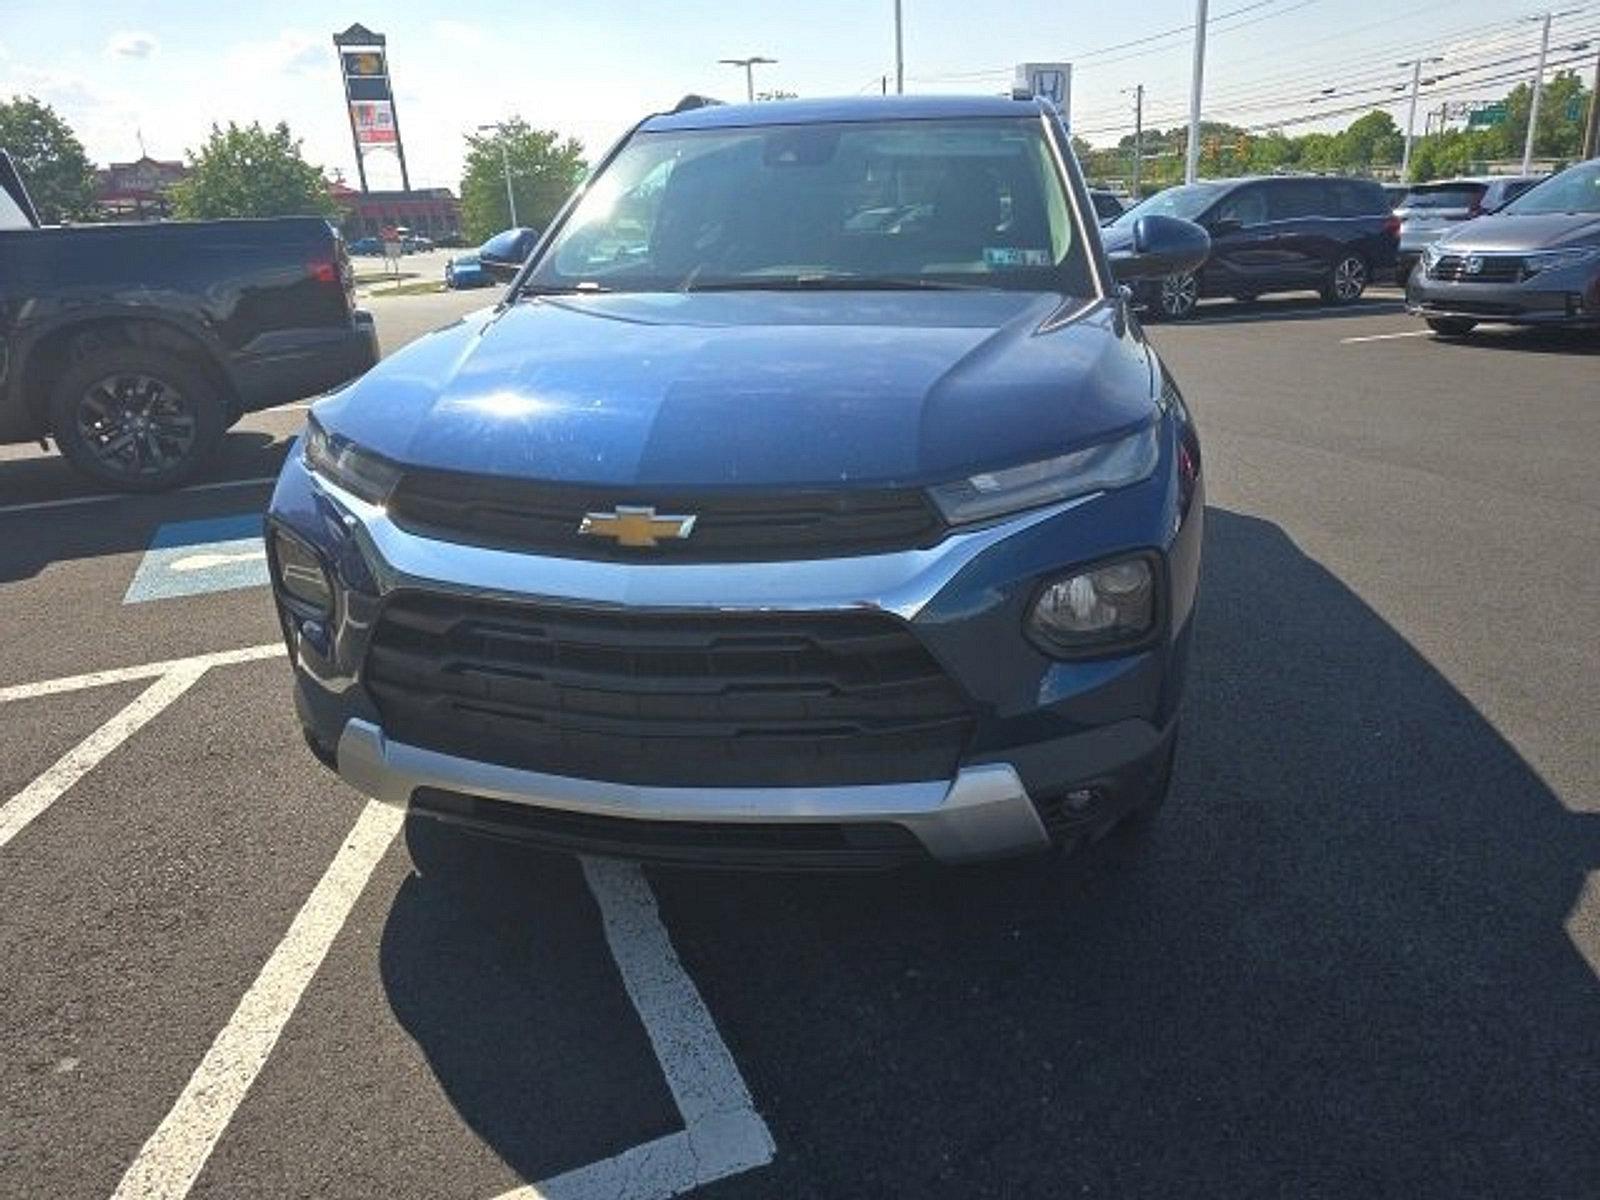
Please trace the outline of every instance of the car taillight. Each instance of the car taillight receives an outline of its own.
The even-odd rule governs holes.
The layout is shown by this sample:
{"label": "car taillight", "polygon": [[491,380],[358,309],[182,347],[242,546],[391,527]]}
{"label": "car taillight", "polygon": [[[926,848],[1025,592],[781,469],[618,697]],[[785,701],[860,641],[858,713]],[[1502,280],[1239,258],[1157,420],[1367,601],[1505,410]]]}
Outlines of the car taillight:
{"label": "car taillight", "polygon": [[1401,229],[1401,219],[1397,216],[1391,214],[1385,223],[1384,227],[1385,233],[1397,237],[1399,236]]}
{"label": "car taillight", "polygon": [[320,283],[338,285],[340,281],[340,274],[336,263],[330,260],[315,260],[307,264],[307,272],[310,278]]}

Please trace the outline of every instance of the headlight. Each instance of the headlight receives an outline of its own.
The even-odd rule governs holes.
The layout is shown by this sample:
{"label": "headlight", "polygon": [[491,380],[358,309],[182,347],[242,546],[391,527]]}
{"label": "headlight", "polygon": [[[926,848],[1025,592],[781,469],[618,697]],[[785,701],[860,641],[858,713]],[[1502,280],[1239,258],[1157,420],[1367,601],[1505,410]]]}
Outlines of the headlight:
{"label": "headlight", "polygon": [[1443,253],[1435,242],[1425,245],[1421,253],[1420,259],[1425,269],[1431,270]]}
{"label": "headlight", "polygon": [[303,442],[303,452],[306,463],[311,470],[337,486],[372,504],[383,505],[400,479],[400,469],[394,464],[358,447],[352,441],[326,432],[313,418],[308,423]]}
{"label": "headlight", "polygon": [[1082,570],[1050,582],[1038,595],[1027,617],[1027,631],[1034,642],[1049,655],[1063,657],[1135,645],[1154,632],[1158,618],[1157,571],[1152,555],[1144,554]]}
{"label": "headlight", "polygon": [[311,547],[274,526],[270,531],[269,544],[273,563],[279,584],[283,591],[318,616],[327,616],[332,610],[333,589],[320,557]]}
{"label": "headlight", "polygon": [[1594,247],[1581,247],[1529,253],[1523,256],[1525,274],[1534,274],[1544,271],[1579,265],[1589,261],[1600,260],[1600,246]]}
{"label": "headlight", "polygon": [[1046,460],[982,474],[930,488],[932,498],[948,524],[959,525],[1061,501],[1075,496],[1132,485],[1151,476],[1159,457],[1158,424],[1153,423],[1127,437]]}

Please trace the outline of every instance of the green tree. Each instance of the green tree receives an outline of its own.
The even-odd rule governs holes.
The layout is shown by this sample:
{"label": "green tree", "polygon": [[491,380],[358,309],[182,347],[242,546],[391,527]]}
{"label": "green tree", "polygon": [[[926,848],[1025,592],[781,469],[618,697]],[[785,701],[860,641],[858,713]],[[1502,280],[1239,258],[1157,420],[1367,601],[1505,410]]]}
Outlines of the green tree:
{"label": "green tree", "polygon": [[573,138],[562,138],[556,131],[535,129],[519,116],[501,123],[493,133],[467,135],[468,148],[461,192],[464,231],[469,240],[481,240],[512,225],[506,191],[506,175],[509,168],[518,224],[544,229],[586,172],[582,146]]}
{"label": "green tree", "polygon": [[215,125],[201,149],[187,151],[192,173],[171,189],[175,214],[188,219],[298,215],[332,216],[337,212],[321,170],[303,159],[300,142],[283,122],[268,131],[256,121],[243,128],[231,122],[224,130]]}
{"label": "green tree", "polygon": [[0,101],[0,146],[9,152],[44,222],[53,224],[69,219],[83,219],[93,216],[93,169],[78,138],[50,106],[30,96],[13,96],[10,102]]}

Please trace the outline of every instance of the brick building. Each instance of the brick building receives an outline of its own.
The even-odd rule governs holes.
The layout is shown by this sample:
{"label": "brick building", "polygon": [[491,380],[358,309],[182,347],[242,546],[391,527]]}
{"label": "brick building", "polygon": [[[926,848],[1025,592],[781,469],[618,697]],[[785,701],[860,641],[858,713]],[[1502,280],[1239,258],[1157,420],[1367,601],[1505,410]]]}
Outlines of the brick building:
{"label": "brick building", "polygon": [[189,174],[189,168],[182,161],[156,160],[146,155],[133,162],[111,164],[95,171],[94,194],[97,209],[106,219],[143,221],[169,218],[171,214],[168,190]]}

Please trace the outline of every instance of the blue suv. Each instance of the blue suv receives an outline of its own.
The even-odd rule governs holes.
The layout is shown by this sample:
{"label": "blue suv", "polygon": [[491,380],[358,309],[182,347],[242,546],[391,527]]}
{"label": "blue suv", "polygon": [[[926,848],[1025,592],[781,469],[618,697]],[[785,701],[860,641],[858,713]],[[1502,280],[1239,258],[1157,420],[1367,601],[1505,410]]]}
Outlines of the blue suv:
{"label": "blue suv", "polygon": [[420,339],[316,406],[270,503],[268,543],[275,597],[293,663],[296,707],[313,752],[363,793],[429,816],[536,843],[678,862],[837,867],[980,859],[1073,844],[1160,803],[1170,779],[1200,565],[1203,509],[1200,443],[1181,394],[1143,334],[1118,280],[1195,269],[1209,248],[1203,229],[1157,215],[1131,229],[1124,256],[1109,260],[1064,127],[1047,103],[1019,96],[686,105],[642,122],[605,158],[557,218],[498,306]]}

